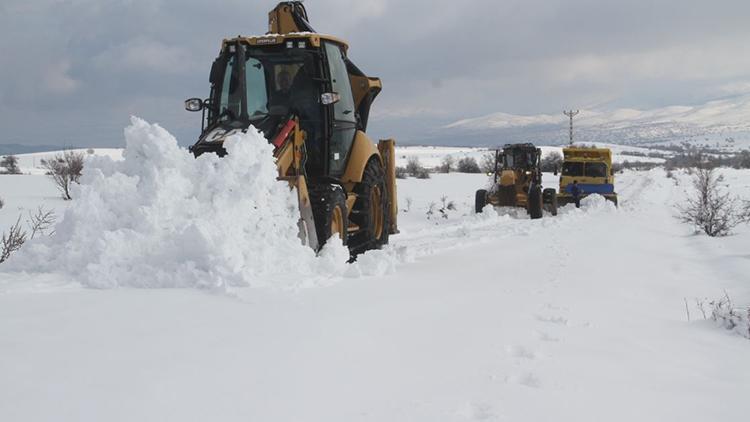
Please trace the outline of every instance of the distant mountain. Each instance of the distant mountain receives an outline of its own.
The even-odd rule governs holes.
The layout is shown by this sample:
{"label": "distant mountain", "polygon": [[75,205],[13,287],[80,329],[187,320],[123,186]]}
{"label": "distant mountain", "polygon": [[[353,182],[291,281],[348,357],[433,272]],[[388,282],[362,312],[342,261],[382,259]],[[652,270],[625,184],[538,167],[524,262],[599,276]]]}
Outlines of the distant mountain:
{"label": "distant mountain", "polygon": [[0,156],[32,153],[53,151],[57,151],[65,149],[70,149],[74,147],[66,147],[47,145],[32,145],[10,144],[0,144]]}
{"label": "distant mountain", "polygon": [[[577,141],[588,142],[601,142],[632,145],[689,141],[712,142],[721,142],[728,138],[734,138],[739,144],[746,145],[750,142],[750,94],[711,101],[697,106],[674,106],[645,110],[627,109],[603,110],[582,110],[574,120],[574,136]],[[499,113],[456,121],[433,131],[422,140],[425,144],[446,145],[496,145],[510,142],[531,141],[538,144],[558,145],[568,142],[568,119],[561,113],[557,115],[544,114],[527,116]]]}

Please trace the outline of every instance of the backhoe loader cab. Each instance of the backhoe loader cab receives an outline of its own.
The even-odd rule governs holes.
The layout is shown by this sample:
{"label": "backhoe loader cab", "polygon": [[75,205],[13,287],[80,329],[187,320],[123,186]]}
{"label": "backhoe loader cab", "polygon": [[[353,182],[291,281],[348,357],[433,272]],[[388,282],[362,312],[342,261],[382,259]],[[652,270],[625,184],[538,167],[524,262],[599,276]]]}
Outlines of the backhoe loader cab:
{"label": "backhoe loader cab", "polygon": [[557,203],[555,189],[542,189],[542,174],[540,164],[542,150],[527,142],[526,144],[509,144],[495,151],[494,170],[492,174],[493,182],[490,189],[481,189],[476,192],[475,199],[475,212],[480,213],[486,205],[521,207],[525,208],[532,219],[542,218],[543,209],[547,209],[552,215],[557,215]]}
{"label": "backhoe loader cab", "polygon": [[381,89],[380,79],[365,76],[347,57],[347,43],[332,36],[315,33],[309,24],[304,6],[299,1],[281,3],[269,13],[269,34],[258,36],[241,36],[223,41],[219,55],[214,61],[209,76],[211,89],[208,99],[191,98],[184,104],[189,111],[203,111],[202,134],[190,150],[197,156],[206,152],[227,154],[222,145],[227,136],[254,126],[275,146],[280,179],[288,180],[299,192],[303,236],[310,245],[318,249],[331,235],[338,234],[355,254],[387,243],[388,235],[397,232],[396,219],[397,215],[393,140],[380,141],[377,146],[365,133],[371,104]]}

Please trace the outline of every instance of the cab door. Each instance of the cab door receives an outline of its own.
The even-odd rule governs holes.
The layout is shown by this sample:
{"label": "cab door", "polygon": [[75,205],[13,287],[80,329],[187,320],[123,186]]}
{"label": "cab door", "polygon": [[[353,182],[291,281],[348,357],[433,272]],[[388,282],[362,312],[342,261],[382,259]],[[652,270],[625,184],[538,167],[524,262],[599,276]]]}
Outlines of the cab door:
{"label": "cab door", "polygon": [[332,92],[338,94],[339,100],[333,106],[331,135],[328,150],[329,174],[333,176],[339,176],[345,172],[347,158],[356,132],[356,124],[355,105],[349,78],[344,59],[344,55],[340,45],[326,40],[324,44],[329,69]]}

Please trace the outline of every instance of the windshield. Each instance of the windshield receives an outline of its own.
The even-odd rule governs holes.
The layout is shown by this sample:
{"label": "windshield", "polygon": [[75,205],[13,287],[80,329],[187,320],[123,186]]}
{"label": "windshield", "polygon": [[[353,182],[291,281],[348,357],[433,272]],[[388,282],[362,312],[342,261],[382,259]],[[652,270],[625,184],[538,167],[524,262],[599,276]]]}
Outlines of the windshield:
{"label": "windshield", "polygon": [[562,174],[565,176],[576,176],[578,177],[583,176],[583,172],[584,164],[583,162],[563,162]]}
{"label": "windshield", "polygon": [[[310,55],[303,50],[279,50],[272,48],[256,48],[244,46],[243,54],[234,54],[228,58],[218,93],[218,120],[235,120],[243,116],[243,100],[246,100],[247,118],[252,121],[265,117],[271,114],[281,116],[288,114],[291,104],[300,104],[303,97],[307,102],[316,99],[309,61],[307,67],[305,58]],[[241,74],[243,69],[238,66],[238,58],[243,55],[245,60],[244,71],[244,82]]]}
{"label": "windshield", "polygon": [[524,149],[517,148],[519,149],[512,149],[506,150],[504,154],[505,160],[504,164],[506,168],[520,168],[524,169],[527,168],[534,167],[536,155],[534,151],[531,151]]}
{"label": "windshield", "polygon": [[587,177],[600,177],[604,178],[607,177],[607,168],[606,164],[602,163],[586,163],[585,172]]}

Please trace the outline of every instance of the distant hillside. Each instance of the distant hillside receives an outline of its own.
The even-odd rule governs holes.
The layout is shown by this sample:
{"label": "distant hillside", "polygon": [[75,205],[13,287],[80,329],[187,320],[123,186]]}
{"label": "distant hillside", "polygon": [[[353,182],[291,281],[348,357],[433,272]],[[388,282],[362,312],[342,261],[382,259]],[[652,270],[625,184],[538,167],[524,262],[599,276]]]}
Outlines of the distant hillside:
{"label": "distant hillside", "polygon": [[60,146],[44,145],[33,145],[11,144],[0,144],[0,156],[8,155],[12,155],[34,153],[41,152],[58,151],[60,150],[73,148],[75,147],[68,147],[64,148]]}
{"label": "distant hillside", "polygon": [[[586,142],[602,142],[629,145],[644,145],[657,143],[692,142],[724,143],[728,139],[735,148],[747,148],[750,144],[750,95],[746,94],[708,102],[695,106],[673,106],[647,110],[626,109],[604,110],[581,110],[575,121],[575,140]],[[498,145],[509,142],[531,141],[538,144],[559,145],[568,141],[568,120],[561,114],[545,114],[525,116],[505,113],[498,113],[456,121],[432,131],[419,141],[425,144],[440,145],[470,145],[481,146]]]}

